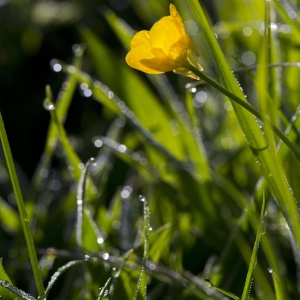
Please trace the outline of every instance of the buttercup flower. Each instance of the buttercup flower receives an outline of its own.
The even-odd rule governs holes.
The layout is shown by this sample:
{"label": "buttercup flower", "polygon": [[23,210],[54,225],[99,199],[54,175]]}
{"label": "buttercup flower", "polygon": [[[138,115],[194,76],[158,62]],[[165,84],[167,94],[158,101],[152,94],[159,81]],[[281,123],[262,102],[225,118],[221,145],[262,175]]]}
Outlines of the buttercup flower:
{"label": "buttercup flower", "polygon": [[159,74],[170,71],[174,71],[174,72],[198,79],[198,77],[190,71],[184,67],[188,63],[192,64],[193,66],[202,71],[203,70],[199,63],[194,59],[194,54],[198,55],[195,46],[192,41],[190,35],[186,33],[182,20],[174,5],[170,4],[170,15],[162,18],[157,22],[153,26],[149,31],[144,30],[136,33],[131,42],[131,49],[126,57],[126,61],[129,66],[149,74]]}

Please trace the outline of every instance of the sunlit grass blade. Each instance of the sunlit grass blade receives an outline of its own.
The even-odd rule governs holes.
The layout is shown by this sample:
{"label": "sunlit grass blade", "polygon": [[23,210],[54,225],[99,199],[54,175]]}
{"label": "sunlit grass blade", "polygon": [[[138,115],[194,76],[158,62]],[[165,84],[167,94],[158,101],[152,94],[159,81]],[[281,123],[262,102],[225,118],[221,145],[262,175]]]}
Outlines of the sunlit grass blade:
{"label": "sunlit grass blade", "polygon": [[14,164],[11,152],[3,121],[1,114],[0,115],[0,137],[8,168],[10,177],[12,184],[17,204],[24,233],[31,263],[34,275],[35,281],[39,296],[43,298],[44,292],[44,288],[41,274],[39,266],[35,248],[33,239],[30,228],[29,220],[26,212],[22,194],[19,183]]}
{"label": "sunlit grass blade", "polygon": [[[29,300],[37,300],[37,299],[23,291],[11,285],[10,284],[8,281],[4,280],[0,280],[0,286],[1,286],[9,291],[15,295],[16,295],[20,298],[18,299]],[[44,298],[40,298],[39,296],[39,299],[46,299]],[[8,297],[7,299],[9,299]]]}
{"label": "sunlit grass blade", "polygon": [[231,299],[238,300],[240,300],[240,298],[235,295],[231,293],[226,291],[226,290],[219,288],[212,284],[212,283],[209,279],[205,279],[205,281],[208,285],[209,286],[214,288],[214,289],[227,296]]}
{"label": "sunlit grass blade", "polygon": [[77,260],[75,261],[71,261],[66,264],[63,266],[57,269],[57,270],[52,276],[49,282],[48,283],[45,294],[48,295],[51,289],[61,275],[71,267],[80,263],[84,262],[84,260]]}
{"label": "sunlit grass blade", "polygon": [[13,209],[11,205],[10,205],[0,197],[0,222],[3,227],[8,231],[11,233],[16,233],[19,228],[20,224],[19,216],[18,216],[16,211]]}
{"label": "sunlit grass blade", "polygon": [[9,278],[4,269],[2,263],[2,257],[0,260],[0,279],[2,283],[0,286],[0,295],[1,295],[3,299],[12,300],[14,300],[14,295],[7,289],[6,288],[3,284],[6,285],[6,283],[10,285],[12,285],[10,278]]}
{"label": "sunlit grass blade", "polygon": [[[113,295],[114,295],[117,284],[118,281],[122,270],[123,270],[124,264],[116,271],[116,268],[113,268],[112,281],[109,291],[108,300],[109,300],[113,299]],[[126,253],[122,255],[121,260],[122,258],[125,263],[126,261],[130,255],[134,250],[135,249],[130,249],[130,250],[126,252]]]}
{"label": "sunlit grass blade", "polygon": [[268,269],[269,273],[271,273],[272,277],[275,290],[276,300],[283,300],[287,299],[286,295],[282,293],[282,290],[280,285],[281,285],[277,276],[276,271],[275,273],[272,269]]}
{"label": "sunlit grass blade", "polygon": [[245,283],[244,288],[242,295],[241,300],[247,300],[250,292],[252,276],[253,271],[256,265],[257,255],[260,240],[263,233],[263,222],[265,210],[265,200],[263,197],[259,226],[257,230],[256,238],[255,241],[248,270]]}
{"label": "sunlit grass blade", "polygon": [[86,183],[88,175],[88,169],[90,165],[94,160],[92,157],[85,165],[83,169],[78,183],[77,190],[77,208],[76,229],[76,236],[77,246],[82,247],[82,231],[83,221],[84,205],[86,194]]}
{"label": "sunlit grass blade", "polygon": [[147,288],[147,276],[148,278],[146,271],[146,261],[148,260],[149,252],[149,242],[148,238],[150,229],[150,214],[148,205],[146,200],[144,196],[140,196],[140,201],[144,202],[143,203],[144,224],[143,225],[143,236],[144,244],[143,261],[141,271],[139,277],[136,291],[135,300],[146,300]]}
{"label": "sunlit grass blade", "polygon": [[106,282],[104,286],[100,289],[99,295],[97,299],[98,300],[100,300],[104,298],[102,297],[107,297],[108,292],[108,288],[111,283],[111,278],[109,278]]}

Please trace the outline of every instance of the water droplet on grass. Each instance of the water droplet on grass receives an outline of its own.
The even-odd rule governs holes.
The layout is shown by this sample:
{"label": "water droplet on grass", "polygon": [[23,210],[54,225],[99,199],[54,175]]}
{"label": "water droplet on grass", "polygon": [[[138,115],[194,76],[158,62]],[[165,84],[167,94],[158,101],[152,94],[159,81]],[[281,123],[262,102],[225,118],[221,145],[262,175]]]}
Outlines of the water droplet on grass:
{"label": "water droplet on grass", "polygon": [[5,280],[4,280],[1,282],[4,287],[9,287],[9,282]]}
{"label": "water droplet on grass", "polygon": [[44,103],[43,101],[43,106],[45,110],[51,111],[55,109],[55,105],[53,103],[49,98],[45,98]]}

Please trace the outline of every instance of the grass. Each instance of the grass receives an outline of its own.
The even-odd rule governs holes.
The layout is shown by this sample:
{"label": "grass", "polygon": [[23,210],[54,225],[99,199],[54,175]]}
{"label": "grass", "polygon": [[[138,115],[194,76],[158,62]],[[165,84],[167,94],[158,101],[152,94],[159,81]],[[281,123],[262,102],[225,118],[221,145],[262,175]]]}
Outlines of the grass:
{"label": "grass", "polygon": [[[105,9],[99,18],[108,25],[118,42],[117,50],[86,26],[77,28],[84,45],[74,47],[74,57],[71,63],[56,60],[51,62],[66,75],[60,93],[53,98],[50,85],[46,87],[44,106],[51,116],[43,153],[24,198],[2,119],[0,123],[0,135],[6,160],[2,162],[4,175],[12,181],[17,208],[7,200],[8,194],[3,193],[0,203],[0,223],[6,234],[3,238],[9,247],[0,269],[0,295],[8,299],[145,299],[297,299],[299,293],[297,283],[300,241],[299,202],[300,197],[298,128],[299,122],[299,65],[298,42],[293,38],[299,34],[299,23],[291,17],[296,5],[291,1],[290,8],[278,1],[251,1],[247,4],[237,0],[228,0],[205,8],[197,0],[174,1],[200,54],[198,59],[205,71],[189,68],[203,80],[199,82],[175,74],[147,75],[127,67],[124,58],[134,32],[130,27],[131,19],[122,20],[114,10]],[[78,88],[84,101],[95,101],[102,108],[97,121],[93,123],[86,114],[86,123],[91,129],[71,138],[66,125]],[[130,5],[137,17],[144,21],[143,29],[148,29],[154,21],[167,14],[169,1],[143,1],[133,0]]]}

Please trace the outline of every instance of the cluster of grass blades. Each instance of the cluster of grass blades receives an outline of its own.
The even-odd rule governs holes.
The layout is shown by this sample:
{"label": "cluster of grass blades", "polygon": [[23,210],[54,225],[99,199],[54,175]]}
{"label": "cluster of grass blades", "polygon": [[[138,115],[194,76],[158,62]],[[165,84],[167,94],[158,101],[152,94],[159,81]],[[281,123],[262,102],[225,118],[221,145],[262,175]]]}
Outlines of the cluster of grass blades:
{"label": "cluster of grass blades", "polygon": [[[186,65],[201,81],[194,81],[174,74],[144,75],[127,66],[124,59],[134,32],[114,11],[103,8],[101,17],[118,39],[122,55],[88,28],[81,26],[78,30],[84,45],[74,45],[74,58],[70,64],[53,58],[51,65],[54,71],[63,71],[66,77],[55,101],[48,85],[43,105],[51,117],[43,153],[26,193],[22,193],[2,118],[0,118],[0,136],[5,159],[0,161],[4,178],[10,178],[19,215],[11,203],[0,197],[0,222],[6,233],[13,237],[8,253],[0,267],[0,299],[120,299],[124,300],[169,299],[256,299],[273,300],[298,299],[300,229],[298,201],[300,197],[299,175],[300,158],[297,129],[300,125],[299,110],[299,65],[298,42],[293,39],[299,35],[299,24],[292,18],[296,5],[287,1],[249,1],[250,9],[246,1],[230,0],[218,3],[213,9],[218,22],[210,20],[204,7],[196,0],[175,0],[175,4],[200,54],[199,61],[204,68],[203,72]],[[78,89],[85,101],[94,101],[102,108],[98,121],[80,135],[72,138],[66,128],[67,117]],[[167,14],[169,1],[147,1],[131,0],[131,7],[148,28],[154,21]]]}

